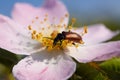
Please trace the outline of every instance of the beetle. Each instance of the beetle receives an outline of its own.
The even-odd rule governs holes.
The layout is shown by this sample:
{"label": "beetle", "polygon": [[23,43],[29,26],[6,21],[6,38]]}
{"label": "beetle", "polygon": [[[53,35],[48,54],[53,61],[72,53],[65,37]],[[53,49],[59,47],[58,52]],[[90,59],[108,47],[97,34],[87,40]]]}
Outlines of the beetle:
{"label": "beetle", "polygon": [[[77,43],[80,43],[82,41],[82,37],[78,34],[74,32],[68,31],[65,32],[64,30],[62,33],[58,33],[56,37],[54,38],[53,45],[54,47],[60,40],[60,45],[61,45],[63,40],[73,41],[72,45],[73,44],[74,46],[76,42]],[[75,42],[75,43],[74,43],[74,42]]]}

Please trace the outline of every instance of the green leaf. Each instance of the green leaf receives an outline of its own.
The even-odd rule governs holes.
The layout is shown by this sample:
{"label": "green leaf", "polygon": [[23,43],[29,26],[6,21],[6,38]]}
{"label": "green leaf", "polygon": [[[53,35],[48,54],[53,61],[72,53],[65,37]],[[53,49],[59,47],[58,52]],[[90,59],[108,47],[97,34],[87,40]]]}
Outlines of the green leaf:
{"label": "green leaf", "polygon": [[[109,80],[107,75],[107,76],[100,71],[96,69],[96,68],[90,65],[89,63],[84,64],[84,63],[79,63],[77,64],[77,68],[75,74],[69,79],[69,80]],[[80,79],[78,79],[78,76]],[[76,75],[75,77],[74,75]],[[76,79],[77,78],[77,79]]]}
{"label": "green leaf", "polygon": [[110,80],[106,77],[101,73],[100,73],[98,74],[96,75],[98,76],[95,76],[94,80]]}
{"label": "green leaf", "polygon": [[111,59],[100,64],[100,67],[105,70],[107,71],[111,71],[120,72],[120,58],[114,58],[112,59]]}
{"label": "green leaf", "polygon": [[18,62],[17,56],[14,54],[10,52],[0,48],[0,63],[4,64],[5,66],[10,67]]}
{"label": "green leaf", "polygon": [[100,64],[100,66],[107,74],[111,80],[120,80],[120,58],[115,58],[111,59]]}

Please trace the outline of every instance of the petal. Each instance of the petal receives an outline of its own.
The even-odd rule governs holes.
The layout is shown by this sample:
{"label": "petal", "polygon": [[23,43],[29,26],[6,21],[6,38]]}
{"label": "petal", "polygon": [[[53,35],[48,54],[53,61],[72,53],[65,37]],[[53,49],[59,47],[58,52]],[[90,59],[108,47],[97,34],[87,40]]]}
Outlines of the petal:
{"label": "petal", "polygon": [[27,55],[31,52],[35,50],[40,48],[40,44],[39,44],[35,41],[30,38],[30,35],[28,31],[25,27],[18,24],[12,20],[7,17],[6,17],[2,15],[0,15],[0,48],[2,48],[17,54],[27,54]]}
{"label": "petal", "polygon": [[34,54],[21,60],[18,64],[13,67],[13,73],[14,77],[18,80],[66,80],[74,73],[76,66],[76,65],[70,57],[64,54],[62,53],[64,52],[59,51],[61,52],[57,51],[53,52],[48,52],[44,50],[39,53]]}
{"label": "petal", "polygon": [[67,53],[71,56],[73,57],[80,62],[86,62],[95,61],[99,60],[100,61],[112,58],[113,57],[120,57],[120,41],[116,41],[112,42],[104,43],[88,46],[83,45],[85,46],[79,46],[78,48],[74,47],[69,47],[67,52],[66,50],[66,54]]}
{"label": "petal", "polygon": [[[43,21],[45,17],[46,14],[48,14],[48,21],[52,24],[56,23],[57,24],[58,24],[61,18],[65,16],[66,12],[67,14],[68,12],[66,8],[63,3],[62,3],[58,0],[46,0],[45,4],[41,7],[39,8],[37,8],[29,4],[23,3],[19,3],[15,4],[12,14],[13,19],[22,24],[26,25],[30,24],[33,19],[37,16],[42,20],[40,21]],[[68,17],[64,20],[63,24],[67,24],[68,22]],[[53,17],[57,18],[54,20]]]}
{"label": "petal", "polygon": [[[110,30],[106,27],[104,26],[106,25],[100,24],[96,24],[94,25],[88,26],[88,33],[83,36],[83,39],[85,43],[85,44],[89,45],[87,44],[94,44],[108,40],[115,36],[120,32],[118,31],[116,31],[114,32]],[[77,32],[81,32],[81,30],[84,30],[80,28],[75,31]]]}

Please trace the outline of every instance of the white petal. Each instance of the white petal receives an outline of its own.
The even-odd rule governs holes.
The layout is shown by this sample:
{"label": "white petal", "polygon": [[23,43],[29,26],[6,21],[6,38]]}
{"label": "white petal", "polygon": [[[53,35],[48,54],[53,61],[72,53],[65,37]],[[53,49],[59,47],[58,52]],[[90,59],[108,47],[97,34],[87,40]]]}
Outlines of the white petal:
{"label": "white petal", "polygon": [[[105,25],[101,24],[97,24],[89,26],[88,27],[88,33],[83,36],[83,42],[84,40],[85,44],[89,45],[87,44],[94,44],[102,42],[110,39],[115,36],[120,32],[118,31],[116,31],[114,32],[108,29]],[[82,32],[83,28],[79,28],[75,31],[78,32]]]}
{"label": "white petal", "polygon": [[[65,6],[65,5],[58,0],[46,0],[45,4],[39,8],[37,7],[35,7],[29,4],[23,3],[17,3],[14,7],[12,15],[13,19],[22,24],[26,25],[30,24],[33,19],[37,16],[39,17],[41,21],[44,21],[45,15],[46,14],[48,14],[48,21],[52,24],[58,24],[61,18],[65,16],[66,12],[67,14],[68,12]],[[68,24],[69,17],[68,17],[64,20],[63,24],[67,24],[66,25]],[[53,20],[53,17],[57,18],[55,19],[57,20]]]}
{"label": "white petal", "polygon": [[115,41],[113,42],[103,43],[89,46],[85,45],[87,46],[83,45],[85,46],[79,46],[78,48],[74,47],[68,47],[68,51],[66,51],[66,53],[73,57],[80,62],[84,62],[97,61],[97,60],[100,61],[109,59],[113,57],[120,57],[120,41]]}
{"label": "white petal", "polygon": [[37,49],[37,50],[41,48],[40,46],[41,46],[40,44],[30,38],[30,34],[26,27],[25,27],[21,25],[20,25],[7,17],[6,17],[2,15],[0,15],[0,48],[2,48],[17,54],[22,54],[29,55],[30,52]]}
{"label": "white petal", "polygon": [[66,80],[74,73],[76,66],[76,65],[70,57],[64,54],[62,53],[64,52],[60,52],[58,51],[52,52],[42,51],[42,52],[34,54],[21,60],[18,64],[14,66],[13,70],[14,78],[15,76],[17,80]]}

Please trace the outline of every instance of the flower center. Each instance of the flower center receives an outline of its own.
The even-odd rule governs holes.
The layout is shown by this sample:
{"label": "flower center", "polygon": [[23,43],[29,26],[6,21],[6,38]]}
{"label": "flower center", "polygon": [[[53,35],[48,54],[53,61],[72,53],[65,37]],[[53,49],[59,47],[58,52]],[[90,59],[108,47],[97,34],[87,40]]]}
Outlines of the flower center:
{"label": "flower center", "polygon": [[[58,49],[56,50],[60,50],[66,48],[68,46],[73,46],[77,47],[81,44],[84,44],[83,40],[82,42],[82,37],[80,37],[83,35],[86,33],[87,33],[87,27],[84,27],[84,31],[82,32],[81,36],[79,34],[75,33],[76,32],[71,32],[72,27],[76,20],[74,17],[72,20],[72,24],[69,26],[68,27],[65,23],[64,25],[63,23],[66,17],[67,18],[68,18],[68,14],[67,14],[62,18],[60,19],[60,23],[58,24],[49,24],[48,20],[48,16],[46,15],[43,21],[39,22],[38,17],[36,17],[36,19],[32,21],[32,24],[28,26],[28,28],[31,32],[31,38],[40,42],[40,44],[41,42],[43,46],[45,46],[48,51],[54,50]],[[66,28],[69,31],[65,31]],[[53,19],[54,22],[55,18],[55,16]]]}

